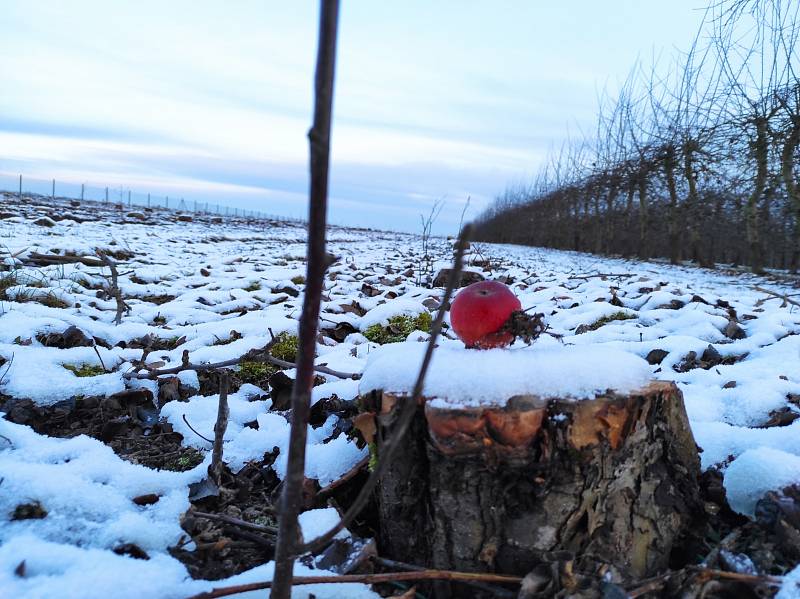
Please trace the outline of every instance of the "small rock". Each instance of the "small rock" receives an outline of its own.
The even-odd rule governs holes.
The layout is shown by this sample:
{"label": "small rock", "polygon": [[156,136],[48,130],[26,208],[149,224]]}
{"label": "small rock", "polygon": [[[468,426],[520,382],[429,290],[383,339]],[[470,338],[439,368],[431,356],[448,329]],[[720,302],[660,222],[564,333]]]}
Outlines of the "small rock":
{"label": "small rock", "polygon": [[153,394],[149,389],[143,388],[136,389],[127,389],[116,393],[110,396],[106,400],[106,405],[113,401],[117,402],[121,406],[127,406],[134,405],[138,406],[148,404],[152,404],[153,400]]}
{"label": "small rock", "polygon": [[280,293],[286,294],[293,297],[299,297],[299,292],[296,288],[288,286],[277,287],[272,289],[272,292],[276,294],[282,294]]}
{"label": "small rock", "polygon": [[755,428],[769,428],[787,426],[791,424],[800,417],[799,413],[792,411],[789,407],[784,407],[780,409],[770,412],[770,417],[768,421]]}
{"label": "small rock", "polygon": [[723,358],[717,349],[713,347],[710,343],[701,356],[701,361],[707,363],[703,366],[708,368],[716,365],[722,362]]}
{"label": "small rock", "polygon": [[137,545],[130,543],[125,543],[115,547],[112,551],[118,555],[125,555],[135,559],[148,560],[150,559],[148,554]]}
{"label": "small rock", "polygon": [[192,222],[193,218],[189,215],[178,215],[176,219],[180,222]]}
{"label": "small rock", "polygon": [[651,365],[656,365],[661,363],[668,354],[668,352],[662,349],[653,349],[647,354],[646,358],[647,362]]}
{"label": "small rock", "polygon": [[47,516],[47,512],[38,501],[35,501],[30,503],[20,504],[16,506],[12,515],[11,520],[43,519]]}
{"label": "small rock", "polygon": [[432,311],[438,309],[442,300],[433,297],[429,297],[422,301],[423,306]]}
{"label": "small rock", "polygon": [[727,338],[735,340],[742,339],[746,338],[746,334],[743,328],[735,321],[731,319],[723,331],[723,333]]}
{"label": "small rock", "polygon": [[34,225],[46,227],[54,227],[56,224],[54,220],[48,217],[41,217],[32,222]]}
{"label": "small rock", "polygon": [[150,493],[134,497],[132,500],[133,503],[140,506],[151,505],[157,503],[161,497],[155,493]]}
{"label": "small rock", "polygon": [[672,299],[667,307],[671,309],[678,310],[684,307],[686,303],[681,300],[677,299]]}
{"label": "small rock", "polygon": [[70,326],[61,333],[55,333],[39,336],[38,340],[46,347],[55,347],[61,349],[65,349],[79,347],[90,347],[94,345],[93,340],[86,335],[77,326]]}

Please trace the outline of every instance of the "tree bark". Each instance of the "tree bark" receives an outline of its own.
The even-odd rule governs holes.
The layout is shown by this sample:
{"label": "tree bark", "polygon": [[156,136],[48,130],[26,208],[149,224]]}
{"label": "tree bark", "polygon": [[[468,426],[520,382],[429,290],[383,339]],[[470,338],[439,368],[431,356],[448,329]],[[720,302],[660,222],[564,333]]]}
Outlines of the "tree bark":
{"label": "tree bark", "polygon": [[639,258],[645,260],[650,257],[649,244],[650,246],[649,233],[649,224],[648,201],[648,183],[647,178],[648,172],[646,168],[642,166],[637,177],[639,206],[639,241],[638,254]]}
{"label": "tree bark", "polygon": [[747,237],[750,253],[750,260],[751,270],[755,273],[763,273],[763,255],[760,234],[760,223],[758,206],[765,189],[768,175],[768,121],[766,117],[758,116],[754,118],[755,138],[752,143],[753,156],[755,161],[756,170],[753,187],[745,205],[745,218]]}
{"label": "tree bark", "polygon": [[800,265],[800,191],[794,175],[794,155],[800,142],[800,115],[792,115],[791,120],[791,128],[783,147],[781,155],[781,174],[789,201],[789,207],[793,223],[793,229],[789,237],[790,241],[790,257],[789,266],[792,273],[796,273]]}
{"label": "tree bark", "polygon": [[[607,393],[592,400],[548,399],[532,396],[512,397],[504,407],[444,408],[423,401],[406,436],[404,453],[392,463],[378,490],[381,553],[391,558],[437,568],[526,575],[550,552],[564,550],[614,565],[626,577],[646,577],[667,567],[671,550],[700,506],[697,487],[699,460],[680,392],[673,383],[658,382],[630,395]],[[377,456],[380,461],[381,442],[390,435],[400,406],[407,398],[389,393],[376,393],[361,400],[378,412]]]}
{"label": "tree bark", "polygon": [[666,150],[663,164],[666,184],[669,196],[668,217],[668,225],[669,255],[671,264],[676,265],[680,263],[681,257],[679,216],[678,199],[675,172],[676,164],[675,151],[674,147],[670,145]]}

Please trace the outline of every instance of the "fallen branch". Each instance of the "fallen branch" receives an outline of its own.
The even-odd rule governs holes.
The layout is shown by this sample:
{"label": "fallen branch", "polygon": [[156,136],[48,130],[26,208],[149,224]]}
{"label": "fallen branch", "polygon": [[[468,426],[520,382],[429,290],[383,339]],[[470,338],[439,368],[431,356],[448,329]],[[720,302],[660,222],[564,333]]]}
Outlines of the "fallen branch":
{"label": "fallen branch", "polygon": [[779,293],[768,289],[763,288],[759,286],[754,286],[753,289],[757,291],[771,296],[776,299],[782,299],[784,303],[782,307],[784,307],[788,304],[790,304],[800,308],[800,302],[792,299],[788,295]]}
{"label": "fallen branch", "polygon": [[[128,379],[149,379],[154,380],[161,376],[175,374],[188,370],[199,371],[203,371],[239,365],[241,362],[256,359],[251,355],[246,355],[241,357],[215,363],[210,363],[194,364],[182,361],[181,365],[169,368],[149,370],[143,373],[129,372],[123,374],[123,378]],[[314,365],[313,369],[318,372],[338,377],[344,379],[360,379],[361,375],[357,373],[349,373],[337,371],[320,365]],[[274,357],[266,353],[256,358],[283,368],[294,368],[295,364]]]}
{"label": "fallen branch", "polygon": [[393,462],[393,457],[402,446],[405,435],[415,415],[424,386],[424,382],[442,326],[446,308],[449,304],[454,290],[460,279],[466,246],[474,227],[469,223],[463,229],[459,238],[453,267],[449,274],[447,285],[440,307],[432,324],[424,358],[411,395],[402,407],[391,437],[382,448],[378,463],[351,506],[337,525],[327,532],[297,548],[297,555],[320,550],[333,540],[336,535],[353,521],[368,503],[374,490],[383,474]]}
{"label": "fallen branch", "polygon": [[[491,582],[505,584],[519,584],[522,578],[515,576],[481,573],[471,573],[442,570],[423,570],[418,572],[406,572],[371,574],[358,574],[330,576],[311,576],[295,577],[290,580],[292,586],[315,584],[348,583],[376,584],[390,582],[429,580],[443,580],[467,582],[474,581]],[[252,591],[272,588],[272,581],[259,582],[218,588],[192,596],[188,599],[214,599]]]}
{"label": "fallen branch", "polygon": [[598,274],[584,275],[570,275],[567,279],[572,279],[587,280],[592,278],[615,277],[619,278],[622,277],[629,277],[634,276],[630,273],[596,273]]}
{"label": "fallen branch", "polygon": [[47,254],[41,254],[36,252],[32,252],[20,261],[27,266],[39,266],[62,265],[74,263],[80,263],[92,267],[100,267],[106,264],[101,258],[96,258],[81,256],[70,254],[65,255]]}

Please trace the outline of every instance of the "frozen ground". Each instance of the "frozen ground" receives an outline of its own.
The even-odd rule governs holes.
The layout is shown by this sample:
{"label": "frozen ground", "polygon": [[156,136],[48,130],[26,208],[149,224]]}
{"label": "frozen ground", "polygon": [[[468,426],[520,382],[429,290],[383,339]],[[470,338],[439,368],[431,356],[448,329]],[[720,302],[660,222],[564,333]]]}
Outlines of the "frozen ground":
{"label": "frozen ground", "polygon": [[[189,507],[189,485],[205,478],[210,445],[188,428],[212,438],[218,400],[192,372],[180,375],[187,401],[167,400],[157,381],[124,379],[123,374],[143,370],[141,340],[148,335],[164,341],[143,360],[166,368],[180,364],[185,350],[192,363],[225,361],[264,346],[274,334],[296,332],[303,290],[304,230],[293,226],[230,220],[215,224],[208,216],[181,223],[167,213],[133,214],[88,206],[20,206],[0,201],[0,311],[0,400],[29,399],[42,407],[144,387],[157,399],[160,417],[205,457],[201,463],[183,471],[156,470],[119,456],[103,441],[85,436],[58,438],[40,435],[27,426],[0,419],[0,589],[15,597],[183,597],[216,586],[269,578],[270,562],[226,580],[191,580],[184,565],[166,550],[187,541],[179,518]],[[468,385],[446,365],[456,363],[464,345],[454,339],[442,339],[440,365],[432,373],[427,392],[447,401],[482,401],[517,390],[536,391],[520,373],[528,362],[547,394],[579,388],[578,397],[596,387],[637,384],[649,376],[676,381],[682,390],[704,467],[721,469],[732,509],[749,516],[762,493],[800,481],[800,310],[776,295],[798,294],[790,279],[602,258],[566,252],[482,244],[472,248],[470,268],[492,278],[507,277],[525,307],[543,313],[550,332],[564,337],[542,336],[531,349],[518,342],[512,349],[487,351],[479,388]],[[443,290],[424,286],[420,239],[411,235],[343,229],[331,230],[328,249],[339,259],[330,269],[324,299],[317,362],[337,371],[360,373],[369,361],[374,370],[362,381],[365,386],[407,386],[426,334],[413,331],[405,342],[381,348],[363,334],[398,314],[413,316],[433,309]],[[246,384],[230,396],[231,418],[225,439],[225,459],[234,473],[276,447],[280,450],[271,467],[279,479],[284,474],[288,424],[283,411],[275,410],[268,389]],[[325,488],[351,470],[368,455],[343,433],[333,413],[309,432],[307,475]],[[98,247],[119,261],[119,286],[128,308],[115,326],[116,301],[107,294],[109,269],[76,262],[44,266],[40,254],[94,256]],[[326,374],[315,389],[314,402],[335,396],[346,403],[358,395],[358,382]],[[366,586],[303,588],[298,597],[376,597]],[[62,348],[47,335],[62,333],[73,325],[96,344]],[[449,244],[436,240],[434,271],[450,262]],[[149,561],[112,552],[130,543],[148,553]],[[304,525],[318,530],[331,515],[322,511],[306,515]],[[19,516],[20,505],[41,505],[45,517]],[[132,499],[157,494],[157,502],[140,506]],[[570,355],[569,368],[558,368],[558,356]],[[60,221],[34,225],[46,213]]]}

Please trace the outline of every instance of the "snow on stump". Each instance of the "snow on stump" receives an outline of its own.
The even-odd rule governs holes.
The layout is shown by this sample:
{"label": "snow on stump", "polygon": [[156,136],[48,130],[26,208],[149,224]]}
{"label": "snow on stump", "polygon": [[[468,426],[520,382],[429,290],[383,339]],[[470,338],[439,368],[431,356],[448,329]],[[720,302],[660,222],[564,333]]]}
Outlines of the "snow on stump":
{"label": "snow on stump", "polygon": [[[382,479],[378,492],[381,552],[388,557],[436,568],[526,575],[552,552],[566,551],[614,566],[624,578],[646,577],[667,567],[672,548],[699,509],[699,459],[680,391],[673,383],[652,381],[648,363],[635,355],[601,348],[536,346],[529,350],[467,350],[442,346],[435,351],[423,397],[402,449]],[[383,347],[370,360],[361,383],[362,405],[377,414],[376,452],[378,460],[402,405],[409,397],[422,356],[423,344],[406,343]]]}

